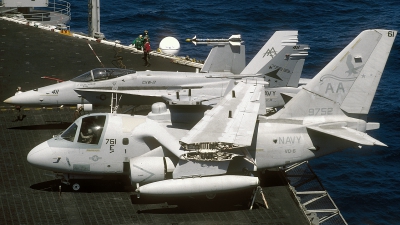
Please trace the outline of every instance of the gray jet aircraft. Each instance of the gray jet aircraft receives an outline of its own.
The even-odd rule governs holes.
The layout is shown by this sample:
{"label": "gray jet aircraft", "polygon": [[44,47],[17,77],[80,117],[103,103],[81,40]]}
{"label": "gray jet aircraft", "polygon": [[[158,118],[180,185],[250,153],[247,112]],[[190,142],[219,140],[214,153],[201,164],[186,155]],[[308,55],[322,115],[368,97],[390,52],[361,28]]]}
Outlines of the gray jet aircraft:
{"label": "gray jet aircraft", "polygon": [[235,83],[241,80],[269,83],[265,88],[266,102],[266,107],[270,108],[284,106],[284,101],[280,93],[297,93],[299,81],[305,58],[308,54],[308,46],[297,44],[297,31],[276,31],[245,69],[244,45],[231,44],[236,42],[227,42],[228,44],[217,43],[211,51],[200,73],[152,71],[145,71],[137,72],[132,70],[109,68],[94,69],[71,80],[24,92],[18,93],[14,96],[7,99],[3,102],[18,105],[58,106],[66,105],[88,104],[88,109],[95,105],[137,105],[150,104],[164,100],[170,104],[189,105],[212,105],[217,103],[228,91],[232,89]]}
{"label": "gray jet aircraft", "polygon": [[152,111],[147,116],[106,113],[86,115],[78,119],[61,134],[40,144],[30,151],[26,159],[36,167],[55,172],[56,176],[64,182],[72,185],[74,190],[79,190],[82,179],[98,179],[118,175],[128,177],[140,195],[173,196],[214,195],[221,192],[251,188],[258,186],[257,171],[286,165],[319,157],[349,148],[360,148],[364,145],[387,146],[364,132],[379,128],[379,124],[367,122],[367,116],[397,32],[392,30],[366,30],[361,33],[288,102],[282,109],[272,116],[263,116],[265,99],[263,84],[241,81],[192,128],[186,124],[174,122],[174,114],[169,111],[164,103],[157,103],[152,106]]}

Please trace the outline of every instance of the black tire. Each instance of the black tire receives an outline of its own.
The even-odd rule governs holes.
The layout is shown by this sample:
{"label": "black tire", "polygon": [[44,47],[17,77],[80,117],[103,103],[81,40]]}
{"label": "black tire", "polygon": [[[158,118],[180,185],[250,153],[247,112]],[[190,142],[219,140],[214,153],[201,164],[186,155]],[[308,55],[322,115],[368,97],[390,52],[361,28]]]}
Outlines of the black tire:
{"label": "black tire", "polygon": [[81,184],[75,181],[73,182],[71,182],[71,186],[72,190],[76,192],[81,190]]}

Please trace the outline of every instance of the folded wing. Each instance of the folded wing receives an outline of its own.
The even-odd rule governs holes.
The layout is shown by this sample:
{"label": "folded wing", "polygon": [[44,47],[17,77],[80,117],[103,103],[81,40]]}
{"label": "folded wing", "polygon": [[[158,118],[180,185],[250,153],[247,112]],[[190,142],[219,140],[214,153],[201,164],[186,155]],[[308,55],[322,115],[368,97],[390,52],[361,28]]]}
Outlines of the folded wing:
{"label": "folded wing", "polygon": [[202,120],[193,127],[186,136],[181,139],[180,142],[182,146],[194,145],[204,143],[206,144],[211,143],[229,144],[237,146],[250,146],[260,108],[264,101],[263,85],[257,84],[246,84],[241,82],[235,86],[235,87],[230,94],[226,95],[219,103],[216,107],[206,113]]}

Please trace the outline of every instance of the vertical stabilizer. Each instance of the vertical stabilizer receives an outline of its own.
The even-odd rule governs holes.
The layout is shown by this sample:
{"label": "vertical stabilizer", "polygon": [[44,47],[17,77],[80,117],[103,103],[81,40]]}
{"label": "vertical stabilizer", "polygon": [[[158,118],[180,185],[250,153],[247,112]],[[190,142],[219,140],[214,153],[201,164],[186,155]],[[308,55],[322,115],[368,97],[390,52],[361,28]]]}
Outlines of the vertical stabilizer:
{"label": "vertical stabilizer", "polygon": [[306,57],[308,56],[308,52],[309,48],[308,45],[298,45],[294,46],[284,46],[284,48],[273,58],[262,68],[257,73],[264,75],[264,80],[269,83],[268,88],[278,87],[293,87],[297,88],[299,83],[300,78]]}
{"label": "vertical stabilizer", "polygon": [[228,42],[225,44],[221,44],[213,46],[200,72],[230,72],[234,74],[238,74],[244,69],[246,64],[245,57],[245,46],[240,44],[238,45],[233,45]]}
{"label": "vertical stabilizer", "polygon": [[244,69],[241,73],[245,75],[254,74],[259,74],[266,64],[272,59],[286,46],[295,46],[298,41],[297,35],[298,37],[298,31],[276,31],[273,35],[267,42],[250,62]]}
{"label": "vertical stabilizer", "polygon": [[276,114],[271,117],[276,118],[303,118],[309,116],[342,115],[345,113],[350,114],[368,114],[373,99],[389,54],[395,38],[397,31],[389,30],[366,30],[360,34],[346,47],[324,68],[281,110]]}

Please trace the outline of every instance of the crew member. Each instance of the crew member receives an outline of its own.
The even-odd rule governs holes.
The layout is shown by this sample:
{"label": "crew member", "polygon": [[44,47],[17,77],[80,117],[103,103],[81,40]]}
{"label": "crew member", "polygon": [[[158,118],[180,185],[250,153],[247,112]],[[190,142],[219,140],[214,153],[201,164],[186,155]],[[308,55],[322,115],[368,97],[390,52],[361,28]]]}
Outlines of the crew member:
{"label": "crew member", "polygon": [[85,143],[91,144],[93,139],[94,134],[93,133],[92,129],[89,128],[87,131],[87,135],[85,135],[81,132],[80,134],[83,139],[82,141]]}
{"label": "crew member", "polygon": [[[143,34],[143,47],[146,41],[144,40],[148,39],[147,40],[150,44],[150,38],[147,30],[145,30]],[[149,54],[148,57],[149,60],[151,58]]]}
{"label": "crew member", "polygon": [[147,39],[150,43],[150,39],[148,33],[148,32],[146,29],[143,34],[143,46],[145,43],[145,39]]}
{"label": "crew member", "polygon": [[145,66],[147,67],[151,65],[149,62],[149,54],[151,50],[151,46],[150,45],[149,40],[145,39],[144,50],[144,54],[143,58],[145,62]]}
{"label": "crew member", "polygon": [[83,106],[80,106],[79,108],[75,110],[73,117],[74,121],[80,117],[81,115],[82,110],[83,112]]}
{"label": "crew member", "polygon": [[139,35],[135,40],[134,42],[136,49],[141,50],[143,50],[143,39],[142,35]]}
{"label": "crew member", "polygon": [[[24,119],[25,115],[22,114],[21,110],[22,106],[18,105],[15,105],[15,109],[17,112],[17,116],[15,120],[13,121],[22,121]],[[17,95],[21,93],[22,93],[22,89],[21,87],[17,87],[15,95]]]}

